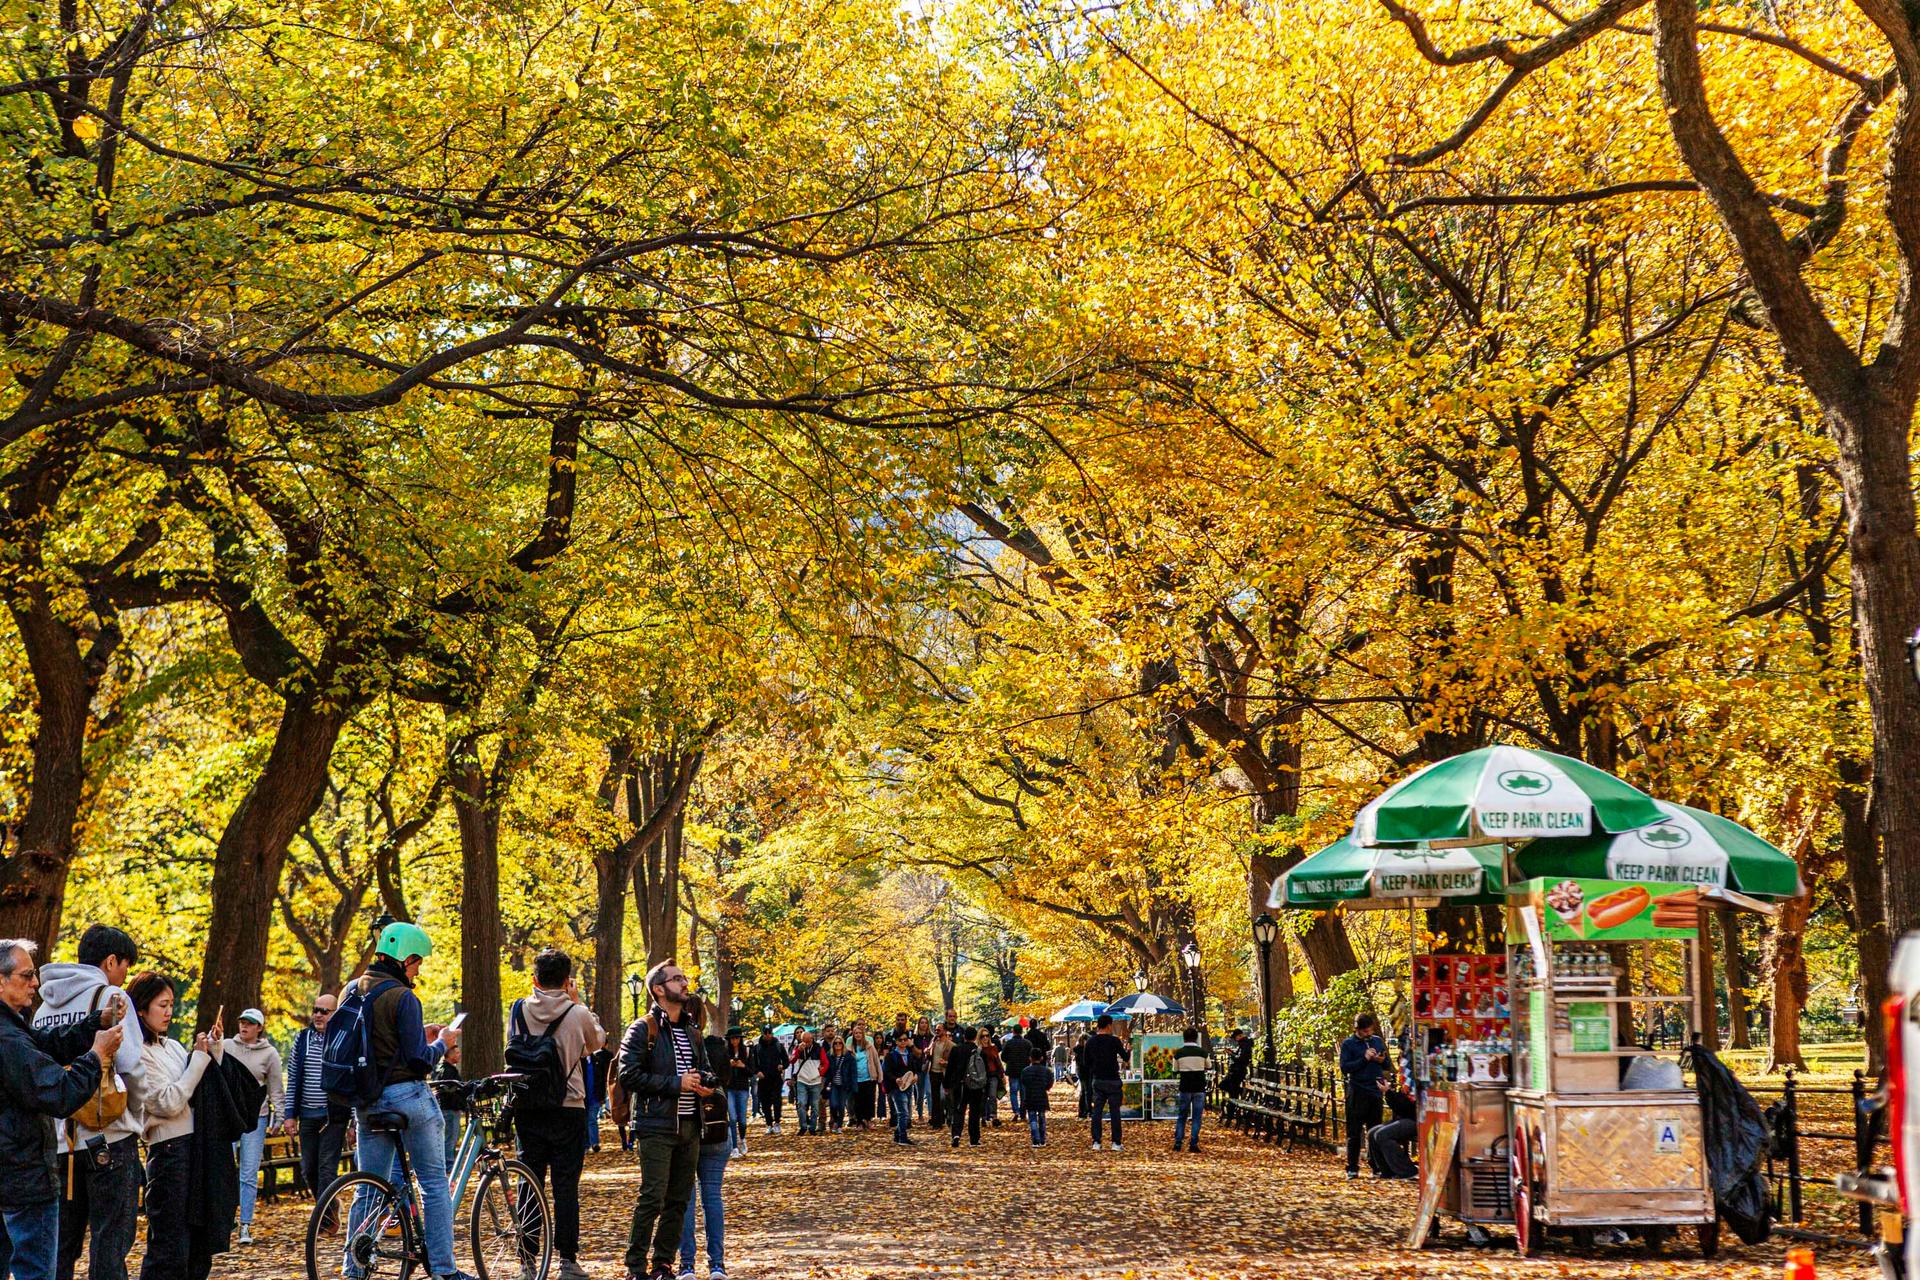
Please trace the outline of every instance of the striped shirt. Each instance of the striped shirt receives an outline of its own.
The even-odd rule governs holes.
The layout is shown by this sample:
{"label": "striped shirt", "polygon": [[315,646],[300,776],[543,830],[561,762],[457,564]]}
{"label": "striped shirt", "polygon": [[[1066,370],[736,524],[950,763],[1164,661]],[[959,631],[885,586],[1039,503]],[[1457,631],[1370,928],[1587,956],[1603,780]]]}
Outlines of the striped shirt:
{"label": "striped shirt", "polygon": [[325,1115],[329,1107],[322,1083],[322,1069],[324,1054],[324,1037],[316,1030],[308,1028],[299,1032],[286,1061],[285,1072],[285,1106],[287,1115],[298,1118]]}
{"label": "striped shirt", "polygon": [[[683,1027],[674,1024],[670,1030],[676,1073],[682,1077],[695,1069],[695,1057],[689,1032]],[[678,1114],[684,1118],[695,1115],[698,1100],[695,1094],[683,1088],[678,1096]]]}

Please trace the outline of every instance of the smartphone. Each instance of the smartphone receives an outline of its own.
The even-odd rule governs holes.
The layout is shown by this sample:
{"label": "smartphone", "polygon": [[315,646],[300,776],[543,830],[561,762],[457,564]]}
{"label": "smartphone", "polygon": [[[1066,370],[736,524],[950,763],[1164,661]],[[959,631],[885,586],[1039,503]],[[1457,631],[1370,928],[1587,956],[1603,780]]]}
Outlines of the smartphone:
{"label": "smartphone", "polygon": [[446,1029],[450,1031],[457,1031],[462,1027],[467,1012],[463,1012],[457,1013],[447,1025]]}

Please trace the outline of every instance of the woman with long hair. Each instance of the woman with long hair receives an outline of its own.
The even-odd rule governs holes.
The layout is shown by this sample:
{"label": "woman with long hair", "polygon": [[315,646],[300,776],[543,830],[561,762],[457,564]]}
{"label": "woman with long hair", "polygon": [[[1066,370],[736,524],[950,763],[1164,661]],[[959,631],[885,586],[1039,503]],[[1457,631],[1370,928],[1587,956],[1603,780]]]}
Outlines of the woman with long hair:
{"label": "woman with long hair", "polygon": [[869,1129],[874,1116],[877,1091],[881,1073],[878,1057],[868,1039],[864,1023],[856,1021],[848,1047],[848,1051],[853,1060],[854,1099],[853,1126],[863,1130]]}
{"label": "woman with long hair", "polygon": [[841,1133],[847,1121],[847,1112],[854,1093],[854,1063],[844,1036],[834,1035],[830,1045],[829,1094],[829,1133]]}
{"label": "woman with long hair", "polygon": [[744,1157],[748,1154],[747,1129],[753,1094],[752,1085],[754,1073],[750,1051],[743,1031],[737,1027],[729,1027],[724,1044],[724,1053],[715,1061],[724,1061],[728,1069],[725,1080],[725,1094],[728,1111],[732,1158]]}
{"label": "woman with long hair", "polygon": [[[697,1114],[701,1122],[701,1141],[694,1194],[688,1200],[679,1248],[680,1276],[693,1276],[696,1251],[696,1207],[704,1223],[710,1280],[725,1280],[723,1178],[733,1153],[732,1124],[727,1098],[735,1085],[730,1062],[733,1053],[728,1042],[710,1033],[705,1038],[706,1056],[720,1087],[698,1101]],[[696,995],[687,1005],[695,1025],[704,1024],[706,1008]]]}
{"label": "woman with long hair", "polygon": [[150,970],[137,976],[127,987],[143,1041],[143,1135],[148,1149],[144,1206],[148,1220],[147,1247],[140,1274],[141,1280],[190,1280],[192,1270],[191,1171],[194,1119],[190,1101],[204,1074],[223,1056],[221,1020],[193,1039],[191,1051],[168,1036],[177,1000],[174,981]]}

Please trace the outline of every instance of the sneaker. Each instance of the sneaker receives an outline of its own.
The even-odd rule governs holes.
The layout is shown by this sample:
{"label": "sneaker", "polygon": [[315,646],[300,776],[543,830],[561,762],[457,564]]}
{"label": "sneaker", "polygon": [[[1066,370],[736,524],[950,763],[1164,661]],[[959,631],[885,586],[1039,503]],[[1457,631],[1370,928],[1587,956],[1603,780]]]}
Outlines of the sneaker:
{"label": "sneaker", "polygon": [[960,1140],[957,1135],[952,1137],[951,1142],[951,1146],[956,1149],[957,1149],[960,1144]]}
{"label": "sneaker", "polygon": [[1104,1150],[1103,1143],[1097,1140],[1092,1143],[1092,1149],[1097,1152]]}
{"label": "sneaker", "polygon": [[1348,1169],[1346,1172],[1346,1176],[1348,1180],[1357,1180],[1359,1176],[1357,1169]]}
{"label": "sneaker", "polygon": [[555,1274],[558,1280],[589,1280],[589,1273],[574,1259],[560,1258]]}
{"label": "sneaker", "polygon": [[237,1238],[237,1243],[241,1245],[250,1245],[254,1243],[249,1224],[244,1223],[239,1226]]}
{"label": "sneaker", "polygon": [[677,1280],[696,1280],[695,1272],[690,1268],[684,1268],[677,1274]]}
{"label": "sneaker", "polygon": [[1187,1149],[1190,1153],[1198,1153],[1200,1150],[1196,1141],[1189,1145]]}
{"label": "sneaker", "polygon": [[1123,1150],[1121,1142],[1113,1142],[1110,1149],[1115,1152],[1119,1152]]}
{"label": "sneaker", "polygon": [[457,1270],[447,1273],[436,1278],[436,1280],[476,1280],[476,1278],[467,1273]]}
{"label": "sneaker", "polygon": [[709,1271],[708,1280],[728,1280],[725,1272],[722,1268],[716,1267]]}

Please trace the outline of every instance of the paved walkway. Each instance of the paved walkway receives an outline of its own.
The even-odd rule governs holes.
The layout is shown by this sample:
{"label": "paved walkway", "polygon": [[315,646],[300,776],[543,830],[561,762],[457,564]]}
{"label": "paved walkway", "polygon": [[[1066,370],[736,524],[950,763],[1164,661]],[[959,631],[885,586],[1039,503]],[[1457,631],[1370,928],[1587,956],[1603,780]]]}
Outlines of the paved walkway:
{"label": "paved walkway", "polygon": [[[1456,1226],[1430,1250],[1415,1255],[1400,1246],[1415,1203],[1411,1185],[1344,1180],[1336,1157],[1305,1151],[1289,1153],[1209,1128],[1200,1155],[1171,1153],[1169,1124],[1129,1126],[1125,1151],[1096,1153],[1068,1110],[1044,1151],[1030,1148],[1024,1126],[989,1131],[982,1148],[950,1150],[943,1135],[917,1128],[915,1150],[896,1149],[882,1132],[820,1137],[752,1137],[750,1157],[733,1162],[726,1181],[729,1273],[737,1280],[878,1280],[883,1277],[1097,1277],[1101,1280],[1193,1280],[1200,1277],[1431,1280],[1455,1277],[1726,1277],[1778,1280],[1784,1247],[1728,1248],[1716,1263],[1703,1263],[1678,1241],[1659,1257],[1636,1247],[1519,1260],[1509,1247],[1470,1250]],[[592,1157],[583,1187],[584,1263],[596,1280],[617,1280],[637,1173],[615,1150]],[[263,1243],[220,1260],[214,1276],[300,1276],[304,1205],[286,1201],[262,1211]],[[1865,1280],[1864,1254],[1838,1250],[1820,1259],[1820,1280]]]}

